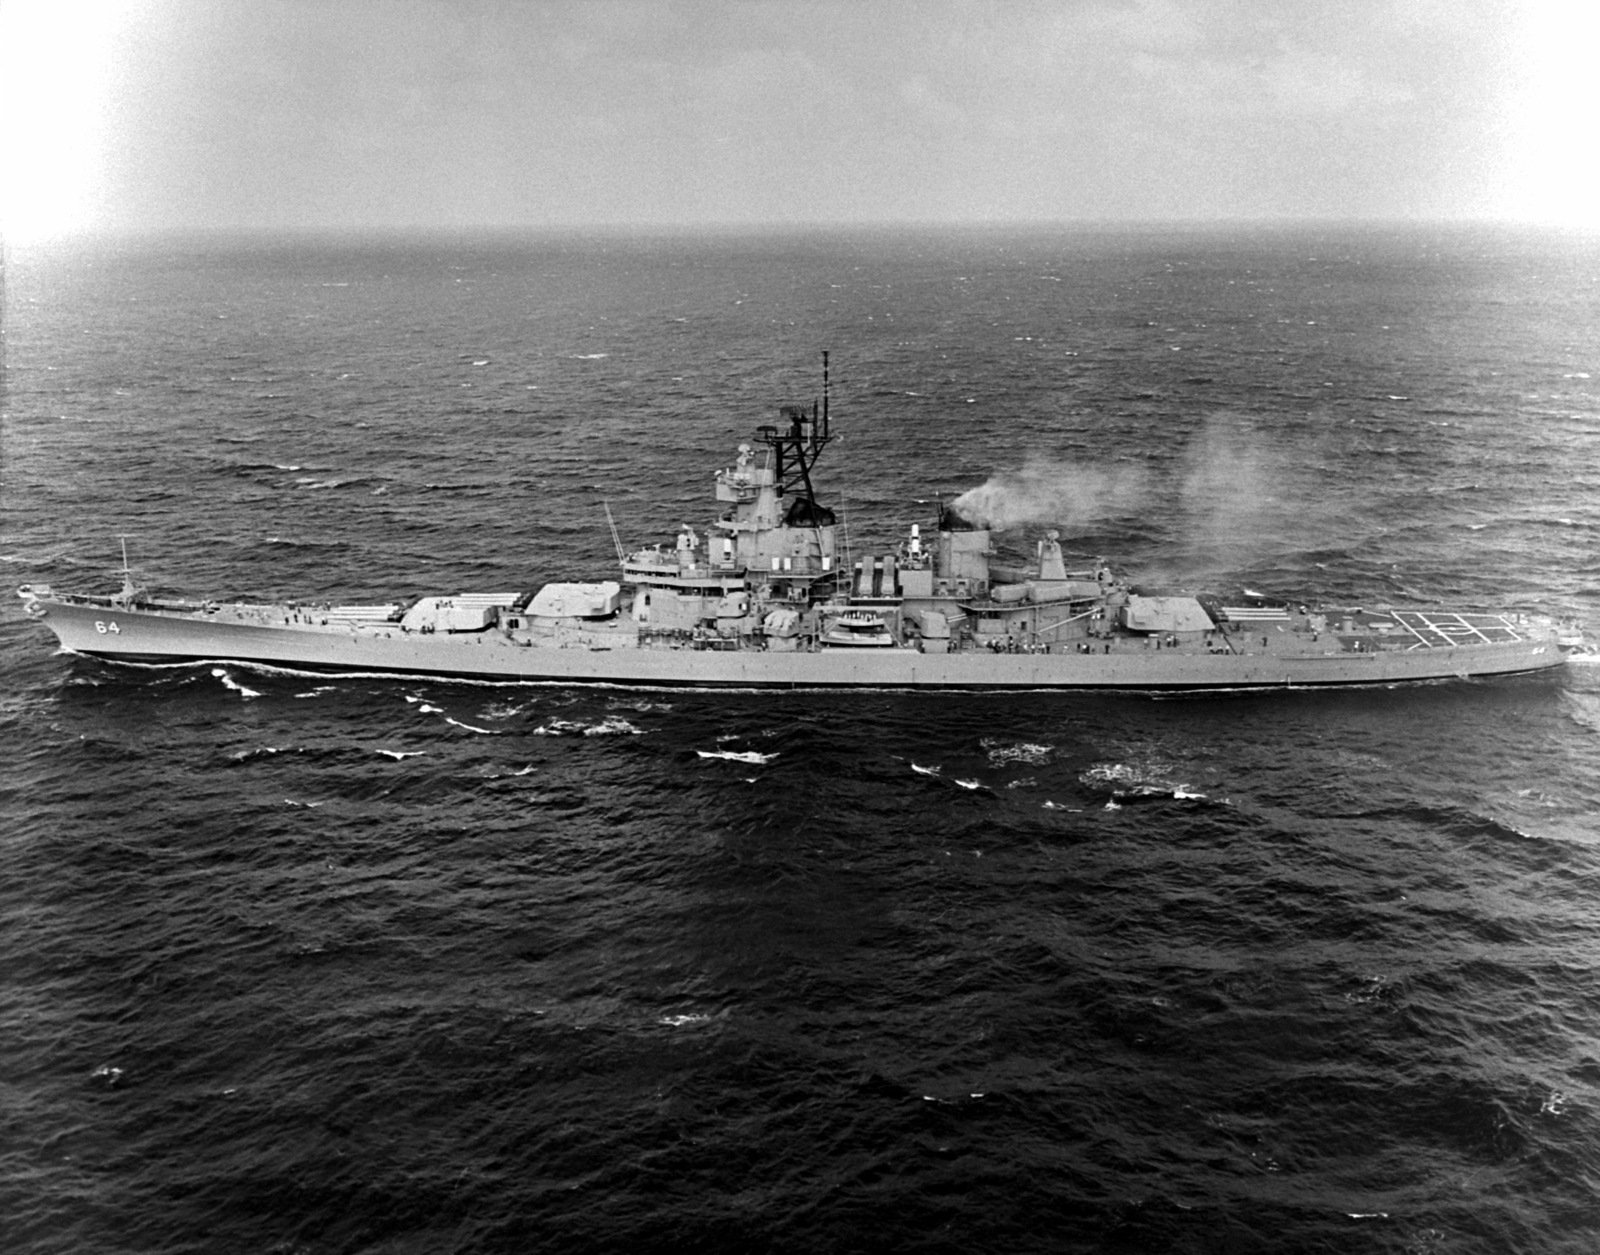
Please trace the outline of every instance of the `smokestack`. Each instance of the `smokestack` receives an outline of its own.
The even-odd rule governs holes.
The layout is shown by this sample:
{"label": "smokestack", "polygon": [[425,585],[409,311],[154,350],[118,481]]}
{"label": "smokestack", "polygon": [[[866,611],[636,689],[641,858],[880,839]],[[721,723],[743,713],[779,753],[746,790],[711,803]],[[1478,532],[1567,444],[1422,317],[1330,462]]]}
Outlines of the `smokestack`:
{"label": "smokestack", "polygon": [[956,531],[977,531],[986,529],[957,512],[953,506],[941,504],[937,529],[943,532]]}

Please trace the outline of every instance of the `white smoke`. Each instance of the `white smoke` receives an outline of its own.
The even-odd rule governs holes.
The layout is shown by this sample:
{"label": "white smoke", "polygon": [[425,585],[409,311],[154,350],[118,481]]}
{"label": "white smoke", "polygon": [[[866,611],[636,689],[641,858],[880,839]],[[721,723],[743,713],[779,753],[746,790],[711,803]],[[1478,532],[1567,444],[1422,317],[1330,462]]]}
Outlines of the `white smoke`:
{"label": "white smoke", "polygon": [[1030,457],[1020,470],[997,473],[981,485],[960,495],[950,505],[958,515],[977,526],[1001,530],[1027,525],[1056,525],[1071,529],[1100,518],[1137,508],[1147,495],[1148,474],[1142,467],[1089,465]]}
{"label": "white smoke", "polygon": [[1001,472],[950,502],[952,509],[974,525],[999,530],[1025,526],[1059,526],[1070,532],[1120,516],[1143,515],[1161,523],[1177,546],[1172,555],[1174,576],[1189,570],[1237,569],[1284,552],[1326,544],[1331,532],[1326,486],[1317,482],[1324,460],[1317,447],[1328,435],[1266,430],[1236,415],[1221,412],[1210,415],[1185,435],[1167,460],[1136,464],[1077,463],[1031,456],[1019,470]]}
{"label": "white smoke", "polygon": [[1213,414],[1188,438],[1177,466],[1172,504],[1186,566],[1236,570],[1292,552],[1326,545],[1349,528],[1330,528],[1327,486],[1318,482],[1323,459],[1315,446],[1325,435],[1264,431],[1225,413]]}
{"label": "white smoke", "polygon": [[1189,440],[1180,463],[1177,502],[1187,535],[1196,543],[1207,548],[1260,534],[1279,514],[1277,493],[1285,485],[1271,458],[1240,433],[1215,424],[1207,424]]}

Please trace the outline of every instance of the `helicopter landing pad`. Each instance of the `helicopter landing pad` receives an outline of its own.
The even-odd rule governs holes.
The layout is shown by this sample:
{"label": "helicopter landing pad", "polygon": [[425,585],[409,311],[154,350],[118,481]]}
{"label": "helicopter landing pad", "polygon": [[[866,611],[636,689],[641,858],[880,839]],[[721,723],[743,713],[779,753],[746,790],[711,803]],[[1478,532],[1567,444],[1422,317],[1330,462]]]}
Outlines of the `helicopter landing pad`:
{"label": "helicopter landing pad", "polygon": [[1500,615],[1459,613],[1442,611],[1394,611],[1391,617],[1429,647],[1485,643],[1508,644],[1526,639],[1509,618]]}

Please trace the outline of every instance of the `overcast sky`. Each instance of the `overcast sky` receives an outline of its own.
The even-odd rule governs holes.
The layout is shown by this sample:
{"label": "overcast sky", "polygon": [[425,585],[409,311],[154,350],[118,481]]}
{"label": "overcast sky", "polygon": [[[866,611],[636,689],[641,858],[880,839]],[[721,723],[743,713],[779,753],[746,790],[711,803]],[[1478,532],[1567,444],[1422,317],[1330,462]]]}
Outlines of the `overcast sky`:
{"label": "overcast sky", "polygon": [[85,228],[704,224],[1306,218],[1524,218],[1600,226],[1595,55],[1600,24],[1588,0],[845,0],[482,3],[450,0],[0,0],[0,222],[14,241]]}

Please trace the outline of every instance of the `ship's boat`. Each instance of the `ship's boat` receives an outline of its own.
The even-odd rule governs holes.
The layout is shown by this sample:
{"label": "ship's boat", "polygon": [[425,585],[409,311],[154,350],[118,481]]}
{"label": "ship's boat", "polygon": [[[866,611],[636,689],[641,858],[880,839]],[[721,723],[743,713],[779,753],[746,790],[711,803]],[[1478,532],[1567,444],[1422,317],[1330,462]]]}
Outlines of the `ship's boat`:
{"label": "ship's boat", "polygon": [[846,609],[826,618],[821,643],[824,648],[894,648],[897,643],[886,622],[877,614],[862,610]]}
{"label": "ship's boat", "polygon": [[818,498],[812,474],[831,439],[826,353],[821,403],[780,408],[780,423],[762,426],[713,477],[718,513],[703,534],[686,523],[672,540],[619,553],[620,578],[503,592],[459,592],[369,604],[199,602],[153,597],[134,583],[124,555],[124,586],[112,594],[68,593],[26,584],[18,590],[27,612],[53,631],[66,652],[143,665],[229,661],[316,672],[453,676],[505,681],[694,687],[1211,690],[1380,685],[1545,671],[1586,648],[1578,628],[1535,615],[1450,608],[1325,608],[1251,592],[1227,597],[1139,591],[1099,559],[1070,566],[1056,530],[1039,539],[1031,565],[1001,564],[985,521],[942,506],[930,532],[915,522],[894,550],[851,557],[835,513]]}

